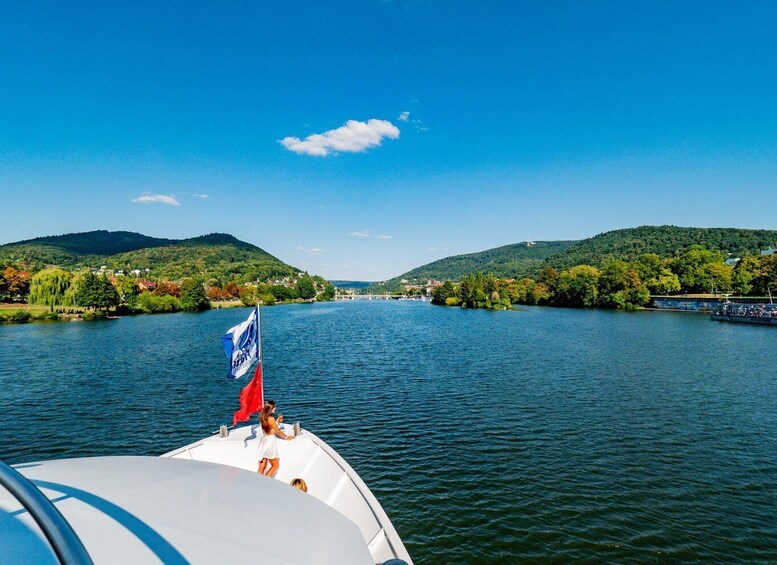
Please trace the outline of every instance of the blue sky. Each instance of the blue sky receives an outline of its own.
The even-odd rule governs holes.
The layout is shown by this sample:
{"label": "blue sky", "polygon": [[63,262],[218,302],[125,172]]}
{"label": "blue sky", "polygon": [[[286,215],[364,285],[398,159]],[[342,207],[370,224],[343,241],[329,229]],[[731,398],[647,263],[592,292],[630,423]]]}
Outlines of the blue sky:
{"label": "blue sky", "polygon": [[228,232],[308,271],[331,278],[381,280],[437,258],[527,240],[576,239],[617,228],[648,224],[777,228],[777,4],[762,2],[460,2],[359,0],[351,2],[148,2],[11,3],[4,7],[0,28],[0,244],[43,235],[98,229],[130,230],[161,237],[188,237],[210,232]]}

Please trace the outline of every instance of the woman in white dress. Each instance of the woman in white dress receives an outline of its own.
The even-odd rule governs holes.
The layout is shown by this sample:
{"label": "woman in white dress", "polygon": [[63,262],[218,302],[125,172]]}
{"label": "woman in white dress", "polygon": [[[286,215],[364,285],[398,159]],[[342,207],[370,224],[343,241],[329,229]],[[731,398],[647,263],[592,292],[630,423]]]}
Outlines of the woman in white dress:
{"label": "woman in white dress", "polygon": [[270,477],[274,477],[278,471],[279,467],[279,458],[277,444],[277,436],[285,440],[291,440],[296,439],[295,436],[288,436],[279,428],[274,415],[277,406],[274,401],[268,399],[259,415],[259,421],[263,434],[262,438],[259,443],[257,454],[259,460],[258,473]]}

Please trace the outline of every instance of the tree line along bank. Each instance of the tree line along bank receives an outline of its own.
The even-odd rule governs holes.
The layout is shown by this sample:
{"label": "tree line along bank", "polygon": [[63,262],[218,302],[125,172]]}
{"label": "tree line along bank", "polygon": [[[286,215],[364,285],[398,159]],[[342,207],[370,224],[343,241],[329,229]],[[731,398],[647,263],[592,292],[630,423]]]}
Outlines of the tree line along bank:
{"label": "tree line along bank", "polygon": [[491,274],[469,273],[458,283],[448,280],[432,291],[432,304],[473,308],[506,309],[516,304],[633,309],[647,305],[652,295],[670,295],[686,293],[731,293],[742,296],[767,296],[777,288],[777,254],[743,257],[734,265],[727,264],[722,253],[693,244],[673,258],[663,258],[651,253],[640,255],[631,263],[616,258],[600,269],[590,265],[577,265],[559,272],[551,266],[544,267],[536,277],[517,280],[497,278]]}
{"label": "tree line along bank", "polygon": [[298,301],[331,300],[334,296],[334,287],[321,277],[301,273],[296,277],[286,277],[277,281],[238,283],[234,281],[222,283],[217,279],[186,278],[180,281],[138,279],[130,276],[95,273],[87,269],[70,271],[57,267],[48,267],[35,272],[24,270],[13,264],[0,264],[0,301],[20,306],[33,305],[49,307],[39,311],[0,309],[0,322],[25,322],[34,319],[56,319],[63,315],[75,314],[85,319],[104,318],[110,309],[118,314],[151,313],[185,311],[203,311],[221,303],[240,304],[250,307],[259,303],[268,305]]}

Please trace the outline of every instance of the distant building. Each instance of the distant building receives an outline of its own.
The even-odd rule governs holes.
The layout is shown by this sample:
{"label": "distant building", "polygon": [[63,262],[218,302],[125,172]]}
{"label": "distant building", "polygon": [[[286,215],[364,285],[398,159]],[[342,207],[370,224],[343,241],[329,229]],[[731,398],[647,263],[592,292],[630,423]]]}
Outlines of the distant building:
{"label": "distant building", "polygon": [[141,279],[137,281],[138,286],[141,291],[147,291],[152,292],[158,285],[152,281],[145,279]]}
{"label": "distant building", "polygon": [[740,257],[733,257],[725,260],[725,264],[730,266],[735,267],[738,262],[740,261]]}
{"label": "distant building", "polygon": [[765,256],[772,255],[777,253],[777,248],[773,248],[771,247],[764,250],[761,250],[761,256]]}

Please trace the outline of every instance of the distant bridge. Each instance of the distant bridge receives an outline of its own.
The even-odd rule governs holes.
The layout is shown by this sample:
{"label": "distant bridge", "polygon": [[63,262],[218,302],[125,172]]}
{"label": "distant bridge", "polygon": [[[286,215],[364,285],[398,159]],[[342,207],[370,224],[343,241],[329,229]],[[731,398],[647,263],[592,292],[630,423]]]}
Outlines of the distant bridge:
{"label": "distant bridge", "polygon": [[334,297],[335,300],[403,300],[424,301],[428,299],[423,296],[414,295],[394,294],[339,294]]}

